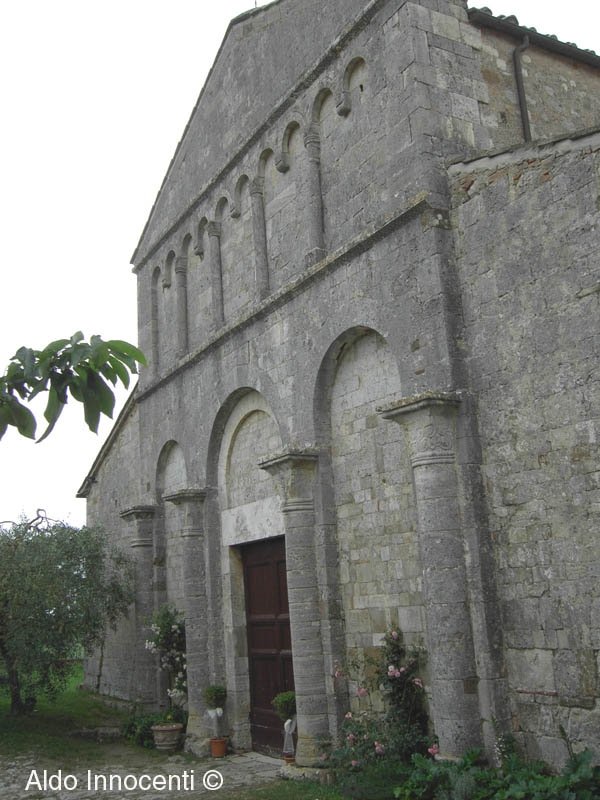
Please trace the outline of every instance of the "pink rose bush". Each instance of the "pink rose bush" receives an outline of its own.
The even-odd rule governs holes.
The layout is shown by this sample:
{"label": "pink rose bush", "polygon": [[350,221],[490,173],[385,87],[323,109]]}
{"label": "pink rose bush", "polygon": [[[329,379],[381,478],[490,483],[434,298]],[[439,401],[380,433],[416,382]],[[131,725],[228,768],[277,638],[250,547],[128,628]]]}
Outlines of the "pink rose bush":
{"label": "pink rose bush", "polygon": [[[430,742],[427,737],[428,722],[425,707],[425,682],[419,673],[423,654],[415,649],[406,649],[399,630],[393,629],[385,634],[379,659],[355,664],[344,670],[336,661],[332,676],[335,680],[345,678],[352,681],[353,709],[345,714],[342,725],[341,746],[332,752],[328,762],[335,767],[361,772],[370,764],[383,759],[392,759],[394,763],[409,762],[413,753],[426,754]],[[386,709],[380,712],[382,698]]]}

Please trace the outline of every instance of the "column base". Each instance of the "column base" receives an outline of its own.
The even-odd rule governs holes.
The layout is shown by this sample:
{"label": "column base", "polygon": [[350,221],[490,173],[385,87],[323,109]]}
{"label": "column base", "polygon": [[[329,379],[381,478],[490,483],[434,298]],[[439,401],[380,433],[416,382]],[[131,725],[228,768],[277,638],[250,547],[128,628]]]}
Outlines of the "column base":
{"label": "column base", "polygon": [[322,745],[313,737],[299,735],[298,738],[295,756],[297,765],[304,767],[318,767],[324,765],[321,757],[323,749]]}

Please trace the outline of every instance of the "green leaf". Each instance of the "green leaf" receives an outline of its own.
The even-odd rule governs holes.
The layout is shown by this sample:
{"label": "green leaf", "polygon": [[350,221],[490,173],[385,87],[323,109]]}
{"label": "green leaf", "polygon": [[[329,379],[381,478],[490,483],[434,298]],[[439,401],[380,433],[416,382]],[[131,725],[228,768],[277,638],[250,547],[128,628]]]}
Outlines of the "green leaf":
{"label": "green leaf", "polygon": [[0,398],[0,439],[2,438],[11,422],[11,416],[6,403]]}
{"label": "green leaf", "polygon": [[121,381],[125,388],[129,388],[130,379],[129,372],[119,359],[112,355],[108,356],[108,361],[116,374]]}
{"label": "green leaf", "polygon": [[106,343],[112,353],[119,357],[126,363],[128,363],[127,359],[135,361],[144,366],[146,366],[147,362],[145,357],[141,350],[135,346],[122,340],[111,340]]}
{"label": "green leaf", "polygon": [[108,380],[115,386],[117,382],[117,376],[111,364],[107,362],[102,364],[99,368],[99,372]]}
{"label": "green leaf", "polygon": [[30,410],[22,404],[12,395],[7,401],[6,405],[12,418],[12,424],[16,426],[20,434],[31,439],[35,438],[36,424],[35,418]]}
{"label": "green leaf", "polygon": [[84,417],[89,429],[95,433],[97,433],[100,419],[100,409],[97,397],[91,392],[87,393],[84,393],[83,403],[84,407]]}
{"label": "green leaf", "polygon": [[88,391],[92,392],[98,400],[98,407],[102,413],[111,418],[114,410],[115,400],[114,394],[99,374],[91,370],[88,372],[87,383]]}
{"label": "green leaf", "polygon": [[65,407],[66,401],[62,399],[58,391],[54,387],[50,387],[48,395],[48,400],[44,415],[49,424],[43,434],[37,441],[39,443],[48,437],[54,428],[56,423]]}
{"label": "green leaf", "polygon": [[72,368],[76,368],[78,364],[90,357],[90,346],[86,343],[81,343],[73,346],[70,355],[70,360]]}
{"label": "green leaf", "polygon": [[50,356],[54,356],[67,346],[71,342],[67,339],[60,339],[50,343],[39,353],[38,360],[42,361],[46,359]]}

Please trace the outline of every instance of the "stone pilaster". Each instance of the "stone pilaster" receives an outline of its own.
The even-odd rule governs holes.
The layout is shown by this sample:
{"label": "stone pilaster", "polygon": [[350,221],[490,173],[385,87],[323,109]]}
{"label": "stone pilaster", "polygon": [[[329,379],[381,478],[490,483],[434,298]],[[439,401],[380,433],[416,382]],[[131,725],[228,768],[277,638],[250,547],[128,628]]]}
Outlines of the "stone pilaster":
{"label": "stone pilaster", "polygon": [[281,493],[285,532],[288,595],[298,724],[297,764],[309,765],[317,762],[320,751],[319,740],[329,735],[326,689],[320,619],[321,613],[316,565],[314,491],[318,455],[313,452],[293,452],[289,451],[262,462],[258,465],[269,472],[277,482]]}
{"label": "stone pilaster", "polygon": [[324,218],[320,164],[321,158],[320,135],[319,128],[316,123],[311,123],[305,135],[304,141],[308,156],[309,223],[309,251],[306,256],[307,267],[321,260],[325,255],[324,228]]}
{"label": "stone pilaster", "polygon": [[134,645],[134,659],[130,668],[133,674],[131,684],[136,689],[135,701],[143,707],[151,707],[157,703],[157,668],[156,657],[144,647],[150,635],[149,627],[154,609],[154,579],[153,532],[156,507],[149,505],[139,505],[121,512],[120,516],[130,524],[130,537],[129,541],[135,566],[135,598],[134,605],[136,638]]}
{"label": "stone pilaster", "polygon": [[223,285],[222,278],[221,247],[221,223],[217,221],[212,221],[208,223],[207,230],[209,241],[210,265],[210,278],[212,297],[213,326],[216,330],[224,325],[224,319]]}
{"label": "stone pilaster", "polygon": [[177,353],[178,357],[183,357],[188,351],[188,310],[187,287],[187,277],[188,261],[186,257],[177,257],[175,265],[177,312]]}
{"label": "stone pilaster", "polygon": [[203,690],[209,683],[208,642],[208,604],[206,590],[206,570],[204,524],[204,501],[207,494],[201,490],[183,490],[164,496],[163,500],[181,506],[183,510],[181,536],[183,547],[183,576],[185,604],[188,699],[189,718],[187,731],[189,739],[202,742],[210,736],[210,727],[207,722],[205,706],[202,695]]}
{"label": "stone pilaster", "polygon": [[455,455],[456,421],[459,397],[451,393],[428,393],[412,398],[408,398],[380,409],[383,417],[401,424],[406,430],[410,453],[418,521],[419,550],[423,572],[423,586],[426,609],[428,658],[431,678],[433,720],[442,755],[459,756],[469,749],[482,745],[477,679],[470,616],[461,513],[460,492]]}
{"label": "stone pilaster", "polygon": [[258,176],[251,182],[250,189],[252,212],[253,235],[255,258],[255,282],[256,300],[262,300],[269,294],[269,282],[268,259],[264,203],[264,179]]}

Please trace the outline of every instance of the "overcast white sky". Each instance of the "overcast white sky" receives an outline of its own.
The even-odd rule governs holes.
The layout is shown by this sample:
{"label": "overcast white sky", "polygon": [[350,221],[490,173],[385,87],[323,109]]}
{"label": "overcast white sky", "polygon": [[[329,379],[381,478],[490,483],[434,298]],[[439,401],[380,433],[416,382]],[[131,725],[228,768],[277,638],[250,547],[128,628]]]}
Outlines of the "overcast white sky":
{"label": "overcast white sky", "polygon": [[[1,294],[0,371],[21,344],[40,348],[53,339],[69,336],[75,331],[136,341],[135,279],[128,264],[173,153],[231,18],[255,6],[253,0],[46,0],[4,2],[0,14],[0,68],[2,123],[0,128],[1,232],[4,277]],[[63,415],[51,437],[37,446],[10,431],[0,443],[0,520],[34,516],[37,507],[45,508],[50,516],[81,525],[85,519],[85,502],[74,498],[111,424],[104,425],[98,438],[84,427],[81,408],[75,403]],[[494,14],[515,14],[521,23],[600,53],[600,4],[591,0],[488,0]]]}

